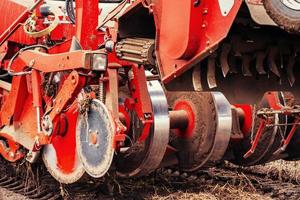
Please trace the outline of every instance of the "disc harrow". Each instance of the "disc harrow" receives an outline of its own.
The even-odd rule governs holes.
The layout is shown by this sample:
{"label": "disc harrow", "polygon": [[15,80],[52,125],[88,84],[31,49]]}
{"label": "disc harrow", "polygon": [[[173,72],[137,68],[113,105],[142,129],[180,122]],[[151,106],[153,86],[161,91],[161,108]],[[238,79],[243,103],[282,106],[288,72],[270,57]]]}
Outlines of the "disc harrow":
{"label": "disc harrow", "polygon": [[[275,5],[270,0],[250,1],[191,1],[179,0],[175,2],[160,0],[79,0],[62,2],[38,0],[31,3],[17,0],[0,0],[0,10],[5,19],[0,22],[0,156],[17,171],[20,163],[24,163],[29,171],[26,176],[38,175],[31,172],[32,168],[41,170],[42,176],[49,173],[54,179],[54,191],[48,192],[46,182],[33,178],[34,185],[27,185],[14,176],[0,176],[0,185],[17,191],[29,187],[24,194],[33,198],[55,198],[64,192],[64,187],[58,188],[57,184],[66,184],[69,188],[88,193],[97,189],[100,182],[108,178],[135,178],[148,175],[161,168],[170,168],[189,173],[216,167],[225,160],[243,166],[258,165],[280,159],[299,160],[298,146],[300,115],[299,68],[299,35],[294,33],[299,31],[294,19],[300,17],[297,1],[281,1]],[[80,187],[81,183],[90,187]]]}

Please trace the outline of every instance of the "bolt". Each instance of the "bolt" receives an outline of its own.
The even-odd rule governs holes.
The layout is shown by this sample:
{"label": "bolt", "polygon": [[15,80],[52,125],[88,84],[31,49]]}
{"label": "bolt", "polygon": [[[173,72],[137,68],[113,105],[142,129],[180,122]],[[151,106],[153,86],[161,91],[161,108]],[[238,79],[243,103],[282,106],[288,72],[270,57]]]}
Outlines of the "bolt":
{"label": "bolt", "polygon": [[9,156],[10,158],[14,158],[15,156],[14,152],[9,152]]}
{"label": "bolt", "polygon": [[35,60],[31,60],[29,63],[29,66],[32,67],[34,66],[35,62]]}
{"label": "bolt", "polygon": [[32,156],[32,152],[31,151],[27,153],[27,158],[29,158],[29,160]]}
{"label": "bolt", "polygon": [[194,7],[198,7],[200,5],[201,1],[202,0],[195,0],[194,5]]}

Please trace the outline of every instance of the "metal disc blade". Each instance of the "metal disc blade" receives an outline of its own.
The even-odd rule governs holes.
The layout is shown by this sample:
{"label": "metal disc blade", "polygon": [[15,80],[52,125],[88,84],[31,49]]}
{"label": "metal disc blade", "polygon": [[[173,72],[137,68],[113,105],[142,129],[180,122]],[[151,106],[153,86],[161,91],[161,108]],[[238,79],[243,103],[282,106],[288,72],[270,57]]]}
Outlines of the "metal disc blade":
{"label": "metal disc blade", "polygon": [[89,175],[95,178],[99,178],[106,174],[110,167],[112,162],[114,153],[113,144],[115,130],[113,121],[109,112],[104,104],[98,100],[93,100],[90,106],[89,111],[85,114],[80,115],[78,120],[77,127],[76,135],[77,149],[81,161],[82,161],[84,168]]}
{"label": "metal disc blade", "polygon": [[222,159],[227,149],[230,140],[232,125],[232,114],[231,105],[222,93],[216,92],[177,92],[168,92],[168,99],[170,107],[175,111],[178,110],[185,110],[188,115],[188,119],[191,119],[191,126],[181,130],[176,129],[171,131],[171,137],[170,144],[175,150],[178,161],[178,167],[182,170],[191,172],[199,170],[201,167],[214,166],[215,162]]}
{"label": "metal disc blade", "polygon": [[85,171],[77,153],[76,148],[76,122],[78,117],[77,106],[76,104],[73,104],[64,115],[68,125],[67,133],[64,136],[56,135],[52,138],[51,144],[44,147],[42,155],[44,163],[50,174],[57,180],[62,183],[69,184],[73,183],[77,181],[84,175]]}
{"label": "metal disc blade", "polygon": [[78,156],[75,156],[75,160],[74,165],[71,170],[66,171],[62,166],[58,164],[57,153],[55,147],[51,144],[48,145],[44,147],[42,157],[45,165],[50,174],[58,181],[65,184],[69,184],[73,183],[77,181],[82,177],[85,172],[83,167],[82,164],[78,158]]}
{"label": "metal disc blade", "polygon": [[[153,171],[158,168],[163,158],[168,144],[169,138],[169,125],[168,106],[166,97],[163,89],[159,81],[148,81],[148,90],[150,97],[151,102],[154,115],[154,123],[147,138],[145,142],[137,142],[134,144],[124,152],[120,152],[117,157],[116,162],[117,171],[119,176],[124,177],[135,177],[140,176],[147,175]],[[139,126],[135,119],[131,119],[134,129],[132,132],[138,132]]]}

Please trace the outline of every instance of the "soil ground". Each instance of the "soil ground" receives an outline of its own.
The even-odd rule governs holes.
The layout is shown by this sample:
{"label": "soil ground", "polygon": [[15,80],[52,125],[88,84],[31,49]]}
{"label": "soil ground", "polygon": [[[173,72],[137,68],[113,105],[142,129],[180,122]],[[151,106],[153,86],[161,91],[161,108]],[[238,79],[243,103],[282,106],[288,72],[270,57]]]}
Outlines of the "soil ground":
{"label": "soil ground", "polygon": [[[224,199],[242,200],[289,199],[300,199],[300,162],[295,162],[277,161],[266,165],[247,168],[240,168],[227,163],[223,168],[214,168],[194,174],[181,174],[176,171],[168,170],[160,172],[145,178],[116,181],[110,189],[117,195],[100,195],[91,197],[81,194],[76,194],[71,197],[67,195],[66,199],[130,199],[165,200],[186,200],[201,199],[205,200]],[[0,200],[28,200],[27,198],[4,189],[0,189]],[[66,195],[74,192],[65,188]]]}

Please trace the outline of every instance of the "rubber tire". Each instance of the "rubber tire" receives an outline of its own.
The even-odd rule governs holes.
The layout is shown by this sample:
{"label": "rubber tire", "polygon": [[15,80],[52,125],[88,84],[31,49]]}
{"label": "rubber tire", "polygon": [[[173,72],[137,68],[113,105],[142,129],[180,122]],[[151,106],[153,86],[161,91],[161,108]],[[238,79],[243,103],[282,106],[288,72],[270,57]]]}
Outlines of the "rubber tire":
{"label": "rubber tire", "polygon": [[211,93],[197,92],[173,92],[167,93],[168,103],[173,108],[178,102],[183,101],[188,102],[192,109],[195,117],[195,126],[192,132],[193,132],[190,138],[186,138],[179,135],[174,132],[174,130],[171,131],[170,140],[170,144],[178,150],[177,157],[179,162],[178,166],[181,170],[188,171],[193,171],[203,166],[206,163],[203,163],[207,158],[212,150],[215,138],[217,126],[217,119],[216,111],[213,98]]}
{"label": "rubber tire", "polygon": [[268,14],[273,20],[273,21],[277,24],[283,29],[289,32],[295,33],[299,33],[300,31],[300,10],[298,11],[291,9],[286,6],[279,0],[263,0],[263,3],[266,10]]}

